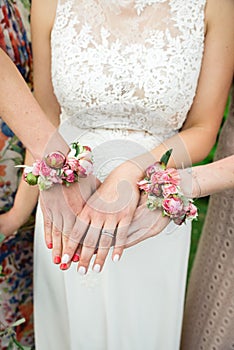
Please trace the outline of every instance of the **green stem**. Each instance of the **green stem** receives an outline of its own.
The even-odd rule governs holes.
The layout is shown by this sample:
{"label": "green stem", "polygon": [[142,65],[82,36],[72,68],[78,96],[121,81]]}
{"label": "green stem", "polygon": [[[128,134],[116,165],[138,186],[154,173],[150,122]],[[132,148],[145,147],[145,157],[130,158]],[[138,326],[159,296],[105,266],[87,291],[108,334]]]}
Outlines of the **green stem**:
{"label": "green stem", "polygon": [[13,337],[12,336],[12,341],[17,345],[20,350],[24,350],[24,347]]}

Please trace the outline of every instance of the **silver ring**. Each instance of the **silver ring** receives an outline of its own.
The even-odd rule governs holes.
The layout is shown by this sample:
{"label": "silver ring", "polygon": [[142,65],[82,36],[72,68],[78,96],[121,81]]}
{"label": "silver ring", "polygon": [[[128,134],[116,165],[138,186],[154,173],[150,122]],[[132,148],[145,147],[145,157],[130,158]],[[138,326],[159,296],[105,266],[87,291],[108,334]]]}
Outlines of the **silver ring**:
{"label": "silver ring", "polygon": [[107,230],[103,229],[101,232],[102,235],[105,235],[112,238],[113,240],[114,236],[114,233],[110,232]]}

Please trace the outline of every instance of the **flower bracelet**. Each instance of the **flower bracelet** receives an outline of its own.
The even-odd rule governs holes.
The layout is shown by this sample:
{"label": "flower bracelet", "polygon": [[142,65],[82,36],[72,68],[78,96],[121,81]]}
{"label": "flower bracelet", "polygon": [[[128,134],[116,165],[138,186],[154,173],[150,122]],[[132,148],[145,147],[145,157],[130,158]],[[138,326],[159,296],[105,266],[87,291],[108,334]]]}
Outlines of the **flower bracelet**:
{"label": "flower bracelet", "polygon": [[141,181],[137,183],[139,189],[144,191],[147,195],[147,207],[151,210],[161,209],[163,216],[168,216],[173,220],[175,224],[180,225],[187,219],[191,220],[196,219],[198,215],[197,208],[193,203],[193,200],[184,196],[179,186],[180,178],[178,171],[173,168],[165,168],[172,153],[172,149],[164,154],[159,162],[157,162],[147,168],[145,178]]}
{"label": "flower bracelet", "polygon": [[90,175],[93,171],[93,167],[92,154],[91,149],[87,146],[83,146],[78,143],[79,142],[75,142],[70,145],[70,153],[66,156],[62,153],[58,151],[50,153],[42,160],[38,160],[31,166],[24,166],[23,179],[30,185],[38,185],[39,190],[47,190],[53,186],[53,184],[63,184],[69,186],[71,183],[78,182],[80,177],[84,178]]}

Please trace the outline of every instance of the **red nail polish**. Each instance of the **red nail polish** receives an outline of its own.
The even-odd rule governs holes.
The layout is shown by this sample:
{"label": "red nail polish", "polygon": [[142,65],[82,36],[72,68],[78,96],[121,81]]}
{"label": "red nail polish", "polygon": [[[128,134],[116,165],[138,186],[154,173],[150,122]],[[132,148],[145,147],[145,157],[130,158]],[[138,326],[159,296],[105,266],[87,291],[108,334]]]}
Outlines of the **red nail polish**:
{"label": "red nail polish", "polygon": [[64,263],[60,265],[60,269],[63,270],[64,270],[68,269],[68,265]]}
{"label": "red nail polish", "polygon": [[55,264],[60,264],[61,262],[61,257],[59,256],[55,256],[54,261]]}
{"label": "red nail polish", "polygon": [[77,254],[76,253],[73,257],[72,261],[74,262],[78,262],[80,259],[79,255]]}
{"label": "red nail polish", "polygon": [[50,243],[48,243],[47,247],[49,248],[47,249],[52,249],[53,247],[53,243],[51,241]]}

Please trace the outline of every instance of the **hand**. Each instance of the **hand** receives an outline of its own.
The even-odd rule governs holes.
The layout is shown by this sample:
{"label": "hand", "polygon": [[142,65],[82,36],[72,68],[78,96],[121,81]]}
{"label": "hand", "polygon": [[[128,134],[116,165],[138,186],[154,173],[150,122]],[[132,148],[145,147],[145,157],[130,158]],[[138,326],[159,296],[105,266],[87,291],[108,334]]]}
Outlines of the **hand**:
{"label": "hand", "polygon": [[156,210],[152,211],[148,209],[146,205],[147,197],[146,195],[142,193],[141,198],[128,231],[126,245],[125,243],[125,248],[128,248],[137,244],[144,240],[149,239],[147,238],[153,237],[160,233],[169,223],[170,221],[169,217],[162,215],[162,210]]}
{"label": "hand", "polygon": [[[94,264],[94,269],[97,273],[101,271],[110,248],[113,243],[113,238],[115,234],[114,248],[112,258],[114,261],[118,261],[122,254],[127,238],[127,232],[139,200],[140,193],[136,183],[142,175],[136,165],[126,162],[111,172],[104,182],[98,189],[89,199],[81,212],[78,216],[75,226],[69,237],[67,246],[63,251],[63,255],[67,256],[71,259],[78,244],[83,241],[81,255],[79,265],[79,272],[84,275],[88,268],[91,259],[97,247],[98,249]],[[102,233],[104,231],[107,233]]]}
{"label": "hand", "polygon": [[[40,202],[44,220],[45,241],[48,248],[52,250],[52,258],[54,263],[60,264],[62,249],[66,246],[67,240],[71,233],[76,220],[77,215],[79,214],[87,200],[100,184],[100,182],[92,175],[86,178],[81,178],[78,183],[73,183],[68,187],[61,185],[55,185],[48,190],[42,191],[40,193]],[[64,263],[60,268],[64,269]]]}

